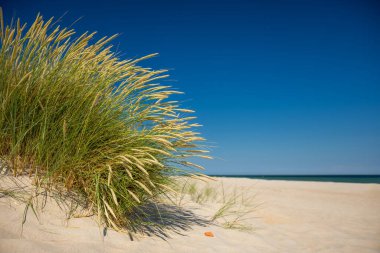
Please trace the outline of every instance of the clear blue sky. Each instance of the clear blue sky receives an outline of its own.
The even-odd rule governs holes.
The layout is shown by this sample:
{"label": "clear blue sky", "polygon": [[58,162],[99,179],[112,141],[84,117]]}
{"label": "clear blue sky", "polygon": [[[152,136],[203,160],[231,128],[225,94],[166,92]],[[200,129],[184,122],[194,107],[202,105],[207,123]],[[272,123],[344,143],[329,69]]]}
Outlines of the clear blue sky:
{"label": "clear blue sky", "polygon": [[72,26],[79,32],[98,31],[100,36],[122,33],[114,43],[126,58],[143,56],[150,53],[159,52],[159,56],[146,62],[146,66],[170,69],[171,78],[167,82],[185,92],[181,98],[184,106],[196,110],[200,123],[204,125],[202,132],[212,145],[217,146],[212,150],[216,160],[203,163],[211,174],[380,174],[380,2],[363,0],[351,1],[306,1],[238,1],[177,0],[173,1],[108,1],[50,0],[40,1],[0,0],[7,18],[14,16],[30,23],[39,11],[46,17],[59,17],[68,11],[60,25],[69,26],[78,18],[83,18]]}

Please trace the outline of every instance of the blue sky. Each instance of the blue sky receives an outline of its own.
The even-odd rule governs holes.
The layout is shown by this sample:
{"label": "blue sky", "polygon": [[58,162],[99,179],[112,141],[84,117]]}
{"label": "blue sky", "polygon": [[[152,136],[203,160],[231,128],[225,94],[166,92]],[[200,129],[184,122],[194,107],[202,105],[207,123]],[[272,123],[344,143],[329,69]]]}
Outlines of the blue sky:
{"label": "blue sky", "polygon": [[173,1],[84,1],[74,0],[60,1],[50,0],[42,1],[0,0],[6,18],[19,17],[30,23],[39,11],[46,17],[59,17],[66,13],[59,25],[73,27],[79,32],[98,31],[100,36],[122,33],[113,43],[125,58],[138,57],[157,52],[159,56],[145,62],[145,66],[170,69],[171,77],[164,82],[170,84],[187,93],[180,98],[184,107],[195,109],[200,123],[204,125],[202,132],[214,149],[215,160],[203,162],[209,174],[380,174],[380,4],[375,1],[269,1],[222,1],[195,0]]}

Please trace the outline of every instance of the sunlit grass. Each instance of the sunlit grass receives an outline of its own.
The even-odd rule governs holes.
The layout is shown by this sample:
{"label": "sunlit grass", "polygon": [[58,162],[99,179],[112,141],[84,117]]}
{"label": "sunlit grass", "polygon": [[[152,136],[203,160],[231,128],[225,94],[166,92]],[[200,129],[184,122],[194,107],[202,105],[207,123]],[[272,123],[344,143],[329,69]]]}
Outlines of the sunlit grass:
{"label": "sunlit grass", "polygon": [[209,218],[210,222],[227,229],[232,229],[250,231],[253,229],[249,221],[253,218],[255,213],[260,205],[255,199],[255,195],[250,191],[240,189],[236,187],[232,189],[225,189],[223,182],[219,183],[215,182],[209,180],[205,182],[196,181],[186,178],[180,178],[177,187],[177,194],[172,197],[178,206],[184,206],[190,203],[196,203],[204,207],[212,208],[213,209]]}
{"label": "sunlit grass", "polygon": [[126,228],[134,222],[128,217],[141,205],[156,198],[160,193],[169,191],[172,184],[171,175],[192,175],[197,178],[197,170],[203,167],[188,161],[192,157],[209,158],[205,149],[200,144],[204,139],[192,129],[201,126],[193,122],[192,110],[180,108],[178,102],[171,99],[173,95],[181,93],[168,86],[161,85],[155,82],[166,77],[165,70],[154,70],[137,66],[139,62],[155,55],[132,60],[121,60],[113,52],[109,43],[115,36],[94,41],[94,33],[86,33],[75,37],[74,30],[52,26],[53,18],[45,22],[40,14],[29,27],[18,20],[11,25],[4,26],[2,14],[0,10],[0,158],[4,167],[15,176],[28,175],[33,178],[38,187],[73,192],[85,197],[88,205],[106,225],[118,230]]}

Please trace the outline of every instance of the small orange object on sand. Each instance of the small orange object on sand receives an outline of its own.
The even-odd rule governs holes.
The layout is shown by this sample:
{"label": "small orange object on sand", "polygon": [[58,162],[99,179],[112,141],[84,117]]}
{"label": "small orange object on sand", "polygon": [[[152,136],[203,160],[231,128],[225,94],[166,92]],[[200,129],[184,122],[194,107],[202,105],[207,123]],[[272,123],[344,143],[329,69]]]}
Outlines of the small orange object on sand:
{"label": "small orange object on sand", "polygon": [[209,231],[208,231],[204,233],[205,236],[210,237],[214,237],[214,236],[213,232]]}

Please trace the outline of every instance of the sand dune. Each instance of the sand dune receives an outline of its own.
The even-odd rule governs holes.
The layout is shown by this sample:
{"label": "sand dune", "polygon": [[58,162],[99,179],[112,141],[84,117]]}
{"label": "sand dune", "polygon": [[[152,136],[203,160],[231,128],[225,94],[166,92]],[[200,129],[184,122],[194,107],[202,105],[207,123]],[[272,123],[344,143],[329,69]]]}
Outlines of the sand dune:
{"label": "sand dune", "polygon": [[[363,253],[380,252],[380,185],[370,184],[273,181],[246,179],[233,179],[219,178],[214,184],[223,183],[225,189],[238,189],[255,195],[255,200],[259,205],[251,218],[247,221],[254,229],[249,232],[230,230],[208,223],[209,216],[214,212],[216,207],[212,204],[202,206],[187,202],[183,209],[167,206],[161,207],[167,209],[167,214],[175,217],[174,221],[166,224],[167,230],[156,230],[150,231],[151,236],[139,236],[132,239],[127,235],[99,227],[94,217],[74,218],[67,221],[64,213],[55,203],[47,203],[38,220],[30,209],[22,231],[21,223],[26,206],[4,197],[0,199],[0,252],[27,252],[31,253],[44,252],[198,252],[294,252],[359,252]],[[204,231],[212,231],[216,237],[204,237]]]}

